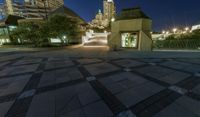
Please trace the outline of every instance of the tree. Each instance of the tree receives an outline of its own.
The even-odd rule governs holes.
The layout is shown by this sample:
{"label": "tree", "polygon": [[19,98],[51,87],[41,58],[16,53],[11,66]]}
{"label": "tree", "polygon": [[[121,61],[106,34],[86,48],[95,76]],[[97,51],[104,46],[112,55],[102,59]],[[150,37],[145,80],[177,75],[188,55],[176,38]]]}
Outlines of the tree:
{"label": "tree", "polygon": [[64,43],[63,41],[63,37],[66,36],[67,36],[68,39],[70,39],[74,36],[75,36],[78,31],[77,24],[77,22],[72,20],[73,19],[68,18],[64,15],[60,14],[56,14],[52,16],[51,16],[48,21],[47,23],[49,28],[49,33],[50,31],[49,36],[51,37],[60,38],[63,43]]}
{"label": "tree", "polygon": [[17,27],[12,33],[11,36],[14,39],[11,41],[16,42],[18,42],[19,38],[23,45],[24,42],[29,42],[33,44],[38,47],[45,46],[49,46],[51,37],[52,38],[57,38],[61,39],[62,45],[63,45],[66,40],[65,41],[66,36],[68,39],[72,39],[72,37],[76,35],[78,31],[77,24],[77,22],[72,20],[73,19],[68,18],[64,15],[60,14],[58,14],[51,16],[48,20],[38,21],[34,20],[32,21],[24,22]]}

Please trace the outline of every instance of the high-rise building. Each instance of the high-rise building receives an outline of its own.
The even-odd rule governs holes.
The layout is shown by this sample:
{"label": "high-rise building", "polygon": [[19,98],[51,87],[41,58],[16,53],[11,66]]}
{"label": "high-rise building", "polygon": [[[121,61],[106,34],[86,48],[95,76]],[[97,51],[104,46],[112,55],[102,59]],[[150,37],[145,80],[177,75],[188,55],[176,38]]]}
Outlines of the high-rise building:
{"label": "high-rise building", "polygon": [[24,0],[23,4],[16,1],[10,0],[5,0],[5,4],[6,12],[7,15],[14,15],[21,16],[27,18],[45,18],[49,12],[50,12],[64,5],[64,0]]}
{"label": "high-rise building", "polygon": [[93,19],[91,23],[88,23],[92,26],[90,27],[95,27],[103,29],[104,28],[108,27],[110,22],[111,22],[111,19],[114,18],[115,18],[116,12],[115,4],[113,0],[103,0],[103,12],[102,14],[100,9],[99,11],[96,15],[95,19]]}
{"label": "high-rise building", "polygon": [[116,10],[115,5],[113,0],[104,0],[103,2],[104,16],[106,19],[110,20],[115,17],[116,13]]}

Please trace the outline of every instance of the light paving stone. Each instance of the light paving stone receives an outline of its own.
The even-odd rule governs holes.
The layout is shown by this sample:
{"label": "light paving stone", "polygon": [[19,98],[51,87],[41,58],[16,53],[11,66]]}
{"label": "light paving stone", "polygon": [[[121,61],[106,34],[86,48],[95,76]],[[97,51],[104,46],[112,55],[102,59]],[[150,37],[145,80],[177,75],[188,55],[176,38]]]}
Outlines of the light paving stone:
{"label": "light paving stone", "polygon": [[109,90],[114,94],[115,94],[128,89],[131,88],[136,87],[143,84],[143,83],[148,82],[148,81],[141,77],[137,75],[131,73],[123,72],[125,73],[121,73],[117,74],[107,77],[100,79],[100,82],[105,85],[105,87]]}
{"label": "light paving stone", "polygon": [[[89,111],[90,107],[94,108],[95,111],[100,111],[98,110],[95,109],[101,109],[103,110],[99,112],[108,112],[105,106],[105,111],[104,109],[104,105],[100,104],[94,104],[97,102],[101,99],[96,93],[90,85],[89,83],[85,82],[86,83],[82,83],[75,85],[59,89],[52,91],[47,92],[34,96],[33,100],[31,104],[27,115],[29,115],[26,117],[58,117],[68,115],[69,117],[74,115],[80,115],[80,110],[84,110],[82,109],[85,108],[84,113]],[[91,114],[92,112],[93,110],[91,110]],[[99,107],[98,105],[99,105],[101,106]]]}
{"label": "light paving stone", "polygon": [[142,58],[138,60],[150,63],[156,63],[164,61],[162,60],[164,59],[160,59],[154,58],[156,59],[152,58],[153,59],[146,58],[144,59]]}
{"label": "light paving stone", "polygon": [[175,84],[191,76],[190,75],[190,74],[185,73],[176,71],[175,71],[173,72],[172,72],[168,75],[161,77],[159,80],[166,82],[170,84]]}
{"label": "light paving stone", "polygon": [[104,73],[106,73],[114,71],[119,70],[119,68],[115,66],[108,63],[97,63],[99,64],[85,65],[85,67],[93,76],[98,75]]}
{"label": "light paving stone", "polygon": [[155,115],[154,117],[198,117],[198,116],[190,111],[187,110],[183,107],[182,107],[179,105],[175,103],[174,103],[170,105]]}
{"label": "light paving stone", "polygon": [[148,63],[149,65],[156,66],[158,64],[154,63],[150,62],[152,63]]}
{"label": "light paving stone", "polygon": [[66,61],[71,60],[69,58],[65,57],[51,57],[47,60],[50,61]]}
{"label": "light paving stone", "polygon": [[22,59],[13,64],[14,65],[19,65],[30,64],[39,63],[43,60],[40,58],[25,58],[23,59]]}
{"label": "light paving stone", "polygon": [[113,116],[112,112],[111,111],[106,105],[103,101],[99,101],[99,102],[94,103],[87,106],[83,108],[84,111],[87,117],[109,117]]}
{"label": "light paving stone", "polygon": [[123,92],[116,95],[117,98],[125,105],[126,105],[127,108],[134,105],[139,102],[151,96],[160,91],[164,89],[163,87],[152,82],[147,82],[149,83],[144,84],[141,86],[135,87],[128,90],[124,91]]}
{"label": "light paving stone", "polygon": [[73,86],[60,89],[55,92],[56,94],[56,96],[57,114],[61,114],[61,115],[65,113],[65,114],[70,113],[70,112],[81,108],[85,106],[93,103],[100,99],[100,98],[89,84],[90,83],[83,83]]}
{"label": "light paving stone", "polygon": [[181,88],[177,86],[171,86],[167,89],[169,89],[178,93],[182,95],[186,94],[188,91],[185,89]]}
{"label": "light paving stone", "polygon": [[173,61],[168,61],[161,64],[162,65],[176,69],[187,71],[193,73],[195,73],[200,72],[200,65],[196,65],[192,64],[194,65],[188,63]]}
{"label": "light paving stone", "polygon": [[89,83],[83,83],[79,84],[76,88],[77,94],[79,98],[81,105],[84,106],[86,105],[94,102],[101,99],[94,90]]}
{"label": "light paving stone", "polygon": [[46,93],[45,93],[38,95],[34,96],[33,100],[32,101],[28,111],[26,117],[55,117],[56,104],[55,103],[56,99],[55,101],[55,96],[52,92],[48,93],[50,92]]}
{"label": "light paving stone", "polygon": [[67,113],[63,113],[60,115],[58,116],[61,117],[86,117],[85,113],[84,113],[83,109],[78,109]]}
{"label": "light paving stone", "polygon": [[15,101],[10,101],[12,102],[8,102],[0,103],[0,117],[5,117],[5,115],[8,111],[14,102]]}
{"label": "light paving stone", "polygon": [[90,85],[89,83],[82,83],[74,86],[73,86],[60,89],[56,91],[56,100],[57,110],[57,114],[61,114],[61,116],[64,112],[65,114],[70,113],[75,110],[82,108],[85,106],[92,104],[100,100],[100,98],[93,89]]}
{"label": "light paving stone", "polygon": [[46,72],[44,72],[40,81],[39,86],[40,87],[49,86],[47,85],[52,85],[60,83],[67,82],[73,80],[75,80],[83,78],[83,76],[79,71],[77,68],[71,68],[69,69],[65,69],[57,70]]}
{"label": "light paving stone", "polygon": [[121,66],[124,67],[134,67],[144,65],[144,63],[143,62],[139,62],[134,60],[126,59],[121,59],[123,60],[118,60],[113,62],[116,63],[116,64]]}
{"label": "light paving stone", "polygon": [[8,79],[1,79],[0,82],[0,96],[2,96],[14,93],[18,93],[22,91],[26,84],[29,80],[31,76],[32,75],[21,75],[23,76],[12,77]]}
{"label": "light paving stone", "polygon": [[135,70],[137,70],[137,71],[144,74],[155,78],[165,76],[171,73],[172,72],[174,71],[172,70],[157,66],[146,66],[148,67],[143,67]]}
{"label": "light paving stone", "polygon": [[181,72],[165,68],[157,66],[148,66],[146,67],[145,67],[137,69],[137,71],[141,73],[156,79],[162,81],[163,81],[170,84],[175,84],[185,79],[186,78],[187,78],[191,75],[183,72]]}
{"label": "light paving stone", "polygon": [[124,68],[123,70],[126,72],[128,72],[133,71],[129,68]]}
{"label": "light paving stone", "polygon": [[5,69],[1,71],[0,77],[3,76],[12,75],[24,73],[37,71],[35,70],[37,69],[39,65],[37,64],[33,64],[35,65],[28,65],[18,66],[8,67]]}
{"label": "light paving stone", "polygon": [[77,61],[82,64],[89,64],[93,63],[102,62],[102,60],[98,59],[94,59],[85,58],[81,59],[78,59]]}
{"label": "light paving stone", "polygon": [[189,58],[185,59],[177,59],[178,61],[191,63],[198,64],[200,64],[200,59],[198,58],[192,58],[188,59]]}
{"label": "light paving stone", "polygon": [[34,96],[34,95],[36,91],[35,89],[31,89],[33,90],[29,90],[24,92],[20,95],[18,99],[21,99],[29,97]]}
{"label": "light paving stone", "polygon": [[[0,64],[0,68],[4,66],[9,63],[11,62],[3,62],[1,63]],[[5,66],[8,67],[10,66]]]}
{"label": "light paving stone", "polygon": [[18,58],[18,56],[11,56],[7,57],[3,56],[4,57],[0,57],[0,62],[9,62],[10,61]]}
{"label": "light paving stone", "polygon": [[85,78],[88,80],[86,81],[90,81],[88,82],[96,80],[96,77],[92,76],[90,77]]}
{"label": "light paving stone", "polygon": [[200,72],[196,73],[195,72],[194,76],[199,77],[200,77]]}
{"label": "light paving stone", "polygon": [[192,112],[197,115],[200,116],[200,102],[196,100],[194,100],[186,96],[184,96],[182,97],[177,100],[176,101],[175,103],[185,109],[187,110],[185,111],[187,111],[190,112],[188,111]]}
{"label": "light paving stone", "polygon": [[116,117],[136,117],[135,113],[134,115],[130,110],[126,110],[128,111],[124,111],[118,114]]}
{"label": "light paving stone", "polygon": [[69,67],[74,65],[72,61],[68,60],[66,61],[51,61],[47,63],[46,64],[45,69],[52,69],[65,67]]}
{"label": "light paving stone", "polygon": [[193,89],[192,90],[193,92],[199,95],[200,95],[200,84],[198,85]]}

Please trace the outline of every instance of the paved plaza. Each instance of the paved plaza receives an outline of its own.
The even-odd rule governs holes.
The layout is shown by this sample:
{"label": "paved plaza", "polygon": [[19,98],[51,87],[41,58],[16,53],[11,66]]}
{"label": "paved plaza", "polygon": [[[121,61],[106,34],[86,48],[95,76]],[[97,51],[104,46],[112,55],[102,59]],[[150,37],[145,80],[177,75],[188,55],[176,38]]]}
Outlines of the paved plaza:
{"label": "paved plaza", "polygon": [[79,51],[75,49],[72,51],[68,48],[63,49],[36,51],[29,50],[25,51],[0,52],[0,117],[85,117],[200,117],[200,55],[198,58],[199,53],[182,52],[172,53],[171,54],[162,52],[142,53],[127,51],[106,53],[106,48],[97,49],[91,48],[83,49]]}

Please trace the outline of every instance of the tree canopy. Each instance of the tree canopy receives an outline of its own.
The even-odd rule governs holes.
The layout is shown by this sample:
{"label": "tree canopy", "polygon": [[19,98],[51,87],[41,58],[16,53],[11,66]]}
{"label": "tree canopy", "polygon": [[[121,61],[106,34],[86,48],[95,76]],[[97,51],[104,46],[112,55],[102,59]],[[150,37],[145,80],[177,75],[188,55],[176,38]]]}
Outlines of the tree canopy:
{"label": "tree canopy", "polygon": [[56,14],[52,16],[47,20],[42,21],[44,22],[34,22],[34,20],[29,22],[25,22],[21,24],[11,33],[12,41],[17,42],[18,42],[19,38],[21,41],[19,42],[23,43],[27,42],[32,43],[36,46],[45,46],[50,43],[50,38],[59,38],[63,43],[63,37],[66,36],[70,39],[70,37],[76,35],[78,29],[77,26],[78,26],[76,21],[74,21],[70,18],[69,18],[64,15],[60,14]]}

